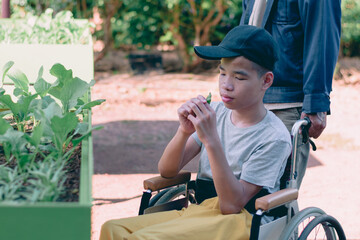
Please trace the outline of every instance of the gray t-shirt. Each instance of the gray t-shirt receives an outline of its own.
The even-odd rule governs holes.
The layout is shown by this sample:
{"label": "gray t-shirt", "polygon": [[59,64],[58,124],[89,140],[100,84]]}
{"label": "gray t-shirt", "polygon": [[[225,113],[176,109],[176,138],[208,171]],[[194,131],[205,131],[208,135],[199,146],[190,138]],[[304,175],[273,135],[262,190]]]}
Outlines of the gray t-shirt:
{"label": "gray t-shirt", "polygon": [[[280,179],[284,171],[286,165],[286,161],[291,151],[291,143],[290,134],[280,119],[275,116],[272,112],[268,111],[266,115],[262,121],[252,126],[244,128],[240,128],[233,125],[231,121],[231,110],[225,107],[222,102],[212,102],[211,107],[215,110],[217,119],[217,129],[228,163],[237,179],[241,179],[253,184],[264,187],[271,193],[280,190]],[[212,174],[206,149],[199,139],[196,132],[192,135],[201,148],[199,169],[197,177],[201,179],[212,179]]]}

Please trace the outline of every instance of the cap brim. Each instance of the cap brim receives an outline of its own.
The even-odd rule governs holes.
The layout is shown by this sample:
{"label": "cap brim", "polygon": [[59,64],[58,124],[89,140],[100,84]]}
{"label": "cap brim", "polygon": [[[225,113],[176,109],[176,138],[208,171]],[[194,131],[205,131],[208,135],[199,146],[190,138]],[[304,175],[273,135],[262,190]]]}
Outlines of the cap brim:
{"label": "cap brim", "polygon": [[228,58],[240,56],[241,54],[226,49],[220,46],[197,46],[193,48],[195,52],[199,57],[209,60],[219,60],[222,58]]}

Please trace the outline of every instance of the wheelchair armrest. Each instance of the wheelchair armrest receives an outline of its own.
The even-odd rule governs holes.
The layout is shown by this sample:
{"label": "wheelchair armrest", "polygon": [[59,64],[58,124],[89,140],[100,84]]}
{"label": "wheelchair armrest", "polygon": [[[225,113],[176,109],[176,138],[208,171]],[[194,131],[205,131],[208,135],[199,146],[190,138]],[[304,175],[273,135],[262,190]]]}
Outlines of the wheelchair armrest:
{"label": "wheelchair armrest", "polygon": [[191,173],[187,171],[180,171],[177,176],[176,176],[172,178],[165,178],[161,176],[159,176],[151,178],[144,180],[143,185],[144,183],[144,189],[149,189],[152,191],[156,191],[165,188],[181,184],[184,184],[190,181],[191,177]]}
{"label": "wheelchair armrest", "polygon": [[256,199],[255,206],[256,210],[260,209],[264,211],[267,211],[274,208],[282,205],[289,202],[297,199],[298,197],[298,190],[293,188],[288,188],[276,192],[271,194],[269,194],[260,198]]}

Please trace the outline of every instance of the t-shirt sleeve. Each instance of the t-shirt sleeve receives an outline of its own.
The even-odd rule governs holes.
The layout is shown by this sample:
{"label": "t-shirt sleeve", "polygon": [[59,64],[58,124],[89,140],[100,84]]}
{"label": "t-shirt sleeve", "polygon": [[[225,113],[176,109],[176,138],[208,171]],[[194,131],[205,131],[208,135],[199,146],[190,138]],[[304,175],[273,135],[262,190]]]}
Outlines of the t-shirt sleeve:
{"label": "t-shirt sleeve", "polygon": [[243,165],[241,173],[240,179],[259,186],[272,188],[275,187],[276,182],[279,178],[279,174],[283,175],[282,173],[286,164],[286,161],[290,155],[291,151],[291,147],[289,143],[285,141],[278,140],[276,141],[268,142],[258,148],[251,156]]}

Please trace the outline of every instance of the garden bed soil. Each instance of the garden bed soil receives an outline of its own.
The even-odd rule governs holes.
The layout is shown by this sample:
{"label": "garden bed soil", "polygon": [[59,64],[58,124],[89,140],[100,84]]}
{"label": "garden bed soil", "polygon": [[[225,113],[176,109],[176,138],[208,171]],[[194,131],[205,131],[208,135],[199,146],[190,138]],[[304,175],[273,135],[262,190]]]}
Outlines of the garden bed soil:
{"label": "garden bed soil", "polygon": [[[66,172],[66,179],[64,183],[64,187],[65,191],[57,200],[57,202],[77,202],[79,199],[80,174],[81,158],[81,143],[75,149],[67,164],[66,164],[64,169]],[[15,160],[10,161],[12,162],[7,163],[2,147],[0,145],[0,165],[5,165],[13,169],[17,164]],[[37,161],[42,161],[40,160],[34,160]]]}

